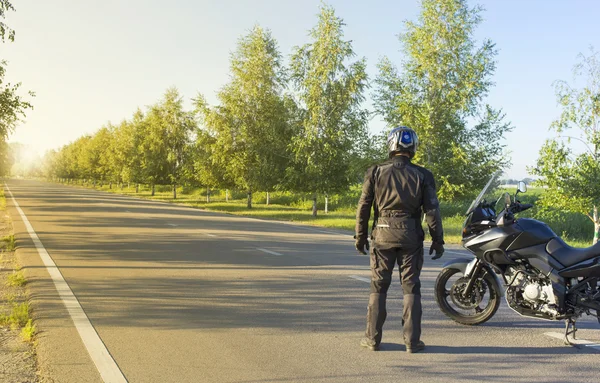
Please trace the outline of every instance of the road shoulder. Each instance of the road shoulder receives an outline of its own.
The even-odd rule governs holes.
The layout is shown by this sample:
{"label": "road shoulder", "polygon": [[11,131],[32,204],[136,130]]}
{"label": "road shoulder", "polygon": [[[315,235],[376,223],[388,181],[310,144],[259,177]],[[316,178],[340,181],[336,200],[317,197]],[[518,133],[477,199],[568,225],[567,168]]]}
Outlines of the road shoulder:
{"label": "road shoulder", "polygon": [[16,254],[27,278],[33,317],[38,329],[36,350],[40,381],[51,383],[67,383],[102,382],[101,378],[92,361],[49,275],[20,216],[11,199],[7,197],[7,209],[13,219],[14,234],[17,242]]}

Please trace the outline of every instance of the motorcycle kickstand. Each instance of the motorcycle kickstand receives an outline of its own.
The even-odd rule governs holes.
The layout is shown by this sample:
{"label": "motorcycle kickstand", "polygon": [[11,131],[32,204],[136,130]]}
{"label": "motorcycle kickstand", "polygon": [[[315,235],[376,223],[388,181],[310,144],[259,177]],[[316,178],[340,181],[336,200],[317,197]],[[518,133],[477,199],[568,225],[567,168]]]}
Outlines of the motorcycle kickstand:
{"label": "motorcycle kickstand", "polygon": [[[565,337],[564,342],[565,340],[565,345],[568,345],[573,346],[573,343],[570,342],[568,338],[569,335],[572,335],[573,340],[576,340],[576,335],[577,329],[576,324],[576,320],[570,318],[565,321]],[[572,327],[572,330],[569,330],[570,327]]]}

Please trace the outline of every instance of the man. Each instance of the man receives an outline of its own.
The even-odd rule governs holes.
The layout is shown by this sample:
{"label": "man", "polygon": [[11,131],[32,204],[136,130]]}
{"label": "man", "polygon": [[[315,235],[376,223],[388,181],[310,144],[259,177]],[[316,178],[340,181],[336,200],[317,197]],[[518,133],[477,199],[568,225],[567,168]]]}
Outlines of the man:
{"label": "man", "polygon": [[370,254],[371,280],[371,290],[367,314],[367,325],[365,337],[361,342],[361,346],[377,352],[381,343],[383,325],[387,316],[386,305],[387,292],[391,282],[394,267],[398,262],[403,290],[403,335],[407,353],[421,352],[426,346],[420,339],[422,310],[419,278],[423,263],[423,247],[424,233],[421,225],[423,212],[432,238],[432,243],[429,254],[435,253],[432,259],[439,259],[444,251],[443,229],[433,174],[426,169],[411,163],[418,147],[418,138],[416,132],[410,128],[402,126],[392,130],[388,137],[389,160],[370,168],[366,174],[357,212],[356,237],[356,249],[364,255],[369,248],[368,239],[368,224],[372,206],[374,211],[374,220],[372,234],[373,246]]}

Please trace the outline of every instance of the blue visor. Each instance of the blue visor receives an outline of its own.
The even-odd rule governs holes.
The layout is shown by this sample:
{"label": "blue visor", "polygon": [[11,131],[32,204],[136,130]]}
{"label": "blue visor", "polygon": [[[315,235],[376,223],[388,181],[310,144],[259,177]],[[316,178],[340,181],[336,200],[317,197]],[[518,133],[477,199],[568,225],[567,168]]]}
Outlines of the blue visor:
{"label": "blue visor", "polygon": [[402,133],[402,136],[400,142],[405,145],[411,145],[413,142],[412,136],[408,131],[407,133],[406,131]]}

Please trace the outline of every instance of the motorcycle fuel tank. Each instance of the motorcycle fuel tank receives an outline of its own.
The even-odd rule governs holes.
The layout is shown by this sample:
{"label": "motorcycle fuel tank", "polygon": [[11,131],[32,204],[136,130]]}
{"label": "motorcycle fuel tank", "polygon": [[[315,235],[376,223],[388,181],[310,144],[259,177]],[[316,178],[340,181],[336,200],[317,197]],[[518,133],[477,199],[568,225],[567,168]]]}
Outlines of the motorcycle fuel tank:
{"label": "motorcycle fuel tank", "polygon": [[537,220],[526,218],[519,218],[514,225],[516,230],[520,232],[518,236],[514,240],[506,249],[506,251],[511,251],[546,243],[557,236],[547,224]]}
{"label": "motorcycle fuel tank", "polygon": [[488,250],[499,249],[506,249],[521,233],[521,229],[513,225],[508,225],[509,226],[494,227],[480,234],[470,236],[463,239],[463,246],[468,249],[477,254],[482,253]]}

